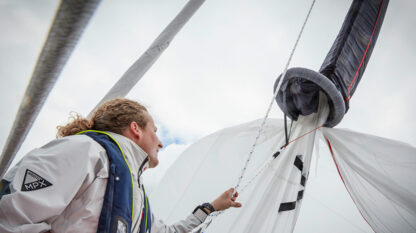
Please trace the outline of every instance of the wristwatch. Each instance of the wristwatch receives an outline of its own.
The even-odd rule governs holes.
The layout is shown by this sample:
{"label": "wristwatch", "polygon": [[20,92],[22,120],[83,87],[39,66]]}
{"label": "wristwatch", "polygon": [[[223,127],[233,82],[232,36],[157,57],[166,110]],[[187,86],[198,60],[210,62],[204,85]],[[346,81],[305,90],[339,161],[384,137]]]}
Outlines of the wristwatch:
{"label": "wristwatch", "polygon": [[203,204],[196,207],[192,213],[193,213],[202,223],[205,219],[210,213],[208,213],[206,209],[209,209],[211,213],[214,212],[215,210],[211,204],[209,203],[203,203]]}
{"label": "wristwatch", "polygon": [[204,203],[201,205],[204,209],[205,208],[209,209],[211,213],[215,211],[215,210],[211,204],[209,203]]}

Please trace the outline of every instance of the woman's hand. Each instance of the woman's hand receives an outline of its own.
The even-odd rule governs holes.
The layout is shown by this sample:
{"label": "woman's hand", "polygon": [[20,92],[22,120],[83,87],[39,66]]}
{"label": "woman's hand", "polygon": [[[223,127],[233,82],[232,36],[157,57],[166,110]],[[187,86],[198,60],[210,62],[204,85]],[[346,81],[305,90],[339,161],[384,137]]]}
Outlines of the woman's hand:
{"label": "woman's hand", "polygon": [[235,207],[238,208],[242,206],[242,204],[238,202],[236,202],[236,200],[238,196],[238,192],[237,191],[233,197],[234,188],[230,188],[230,189],[226,191],[222,194],[216,199],[212,202],[211,203],[211,204],[215,210],[215,211],[219,211],[227,209],[231,207]]}

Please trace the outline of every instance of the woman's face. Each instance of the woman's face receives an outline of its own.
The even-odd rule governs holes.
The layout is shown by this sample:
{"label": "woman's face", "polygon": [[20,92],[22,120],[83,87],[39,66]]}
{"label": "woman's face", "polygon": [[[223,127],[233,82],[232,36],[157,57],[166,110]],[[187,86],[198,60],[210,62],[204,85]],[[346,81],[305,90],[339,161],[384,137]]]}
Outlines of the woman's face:
{"label": "woman's face", "polygon": [[148,113],[148,121],[144,129],[140,129],[142,130],[142,137],[140,141],[139,139],[138,145],[148,154],[149,160],[149,167],[152,168],[157,166],[159,162],[158,157],[158,152],[163,146],[162,142],[159,139],[156,134],[157,129],[151,116]]}

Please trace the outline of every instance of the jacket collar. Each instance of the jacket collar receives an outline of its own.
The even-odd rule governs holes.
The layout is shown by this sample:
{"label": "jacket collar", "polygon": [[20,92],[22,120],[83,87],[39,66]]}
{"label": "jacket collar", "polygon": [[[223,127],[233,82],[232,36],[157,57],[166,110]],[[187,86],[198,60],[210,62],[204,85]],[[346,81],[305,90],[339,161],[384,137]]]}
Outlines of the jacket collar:
{"label": "jacket collar", "polygon": [[148,156],[146,152],[134,142],[130,139],[122,135],[111,132],[106,132],[109,134],[117,141],[125,156],[132,172],[135,174],[137,173],[139,178],[143,172],[145,170],[149,167],[148,158]]}

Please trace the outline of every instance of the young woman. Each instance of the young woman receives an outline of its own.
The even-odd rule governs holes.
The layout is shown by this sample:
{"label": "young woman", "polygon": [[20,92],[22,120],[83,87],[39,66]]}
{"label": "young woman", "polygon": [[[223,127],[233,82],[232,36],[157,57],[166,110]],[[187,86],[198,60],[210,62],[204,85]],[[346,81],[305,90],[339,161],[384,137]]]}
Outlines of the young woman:
{"label": "young woman", "polygon": [[204,221],[209,213],[233,207],[241,207],[240,203],[236,202],[237,195],[232,196],[233,189],[229,189],[212,202],[200,205],[184,220],[169,226],[156,218],[151,211],[142,181],[141,175],[144,170],[158,166],[158,152],[163,146],[156,134],[157,129],[152,118],[144,106],[134,101],[126,99],[115,99],[105,103],[97,109],[90,120],[78,117],[65,126],[58,127],[58,139],[30,152],[13,168],[4,177],[0,194],[0,232],[139,232],[162,233],[169,232],[188,232]]}

